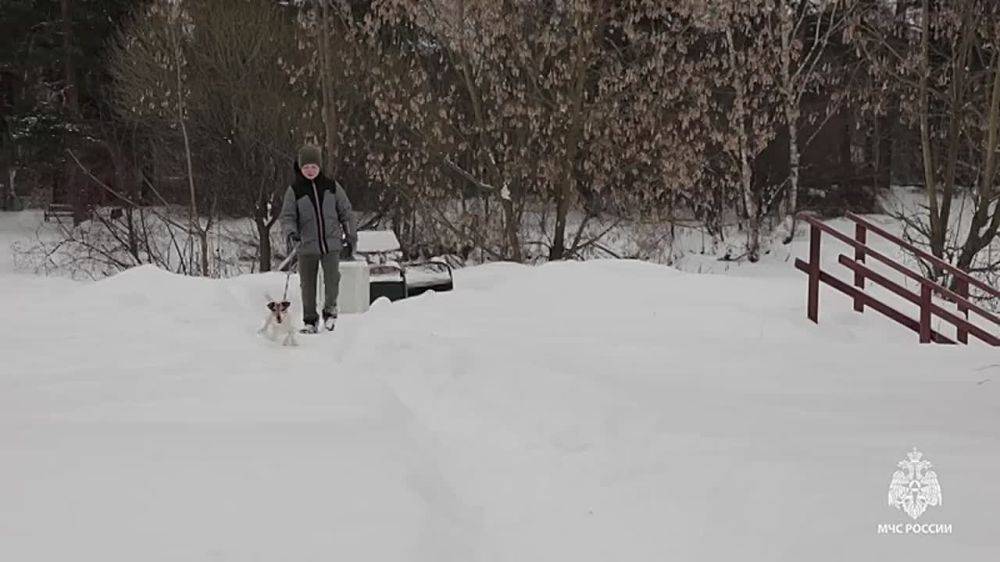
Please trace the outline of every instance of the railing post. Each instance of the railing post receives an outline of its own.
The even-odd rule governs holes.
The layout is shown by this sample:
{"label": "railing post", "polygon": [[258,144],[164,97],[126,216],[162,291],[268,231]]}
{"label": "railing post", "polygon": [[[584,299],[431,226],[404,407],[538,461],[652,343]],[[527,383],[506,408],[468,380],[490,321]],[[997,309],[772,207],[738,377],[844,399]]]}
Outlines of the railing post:
{"label": "railing post", "polygon": [[[957,277],[956,280],[956,293],[964,299],[968,300],[969,294],[969,283],[965,278]],[[957,326],[957,337],[958,341],[964,344],[968,344],[968,330],[961,326]],[[960,302],[957,307],[959,312],[967,321],[969,317],[969,308]]]}
{"label": "railing post", "polygon": [[811,225],[810,232],[809,271],[807,315],[809,319],[818,324],[818,306],[819,292],[820,270],[820,252],[821,230],[815,225]]}
{"label": "railing post", "polygon": [[[855,229],[855,240],[861,245],[866,245],[867,230],[865,226],[856,222]],[[865,276],[859,271],[855,271],[854,276],[854,286],[860,290],[863,290],[865,286]],[[864,249],[860,246],[856,246],[854,258],[858,263],[865,263],[865,254]],[[859,297],[855,297],[854,302],[854,310],[858,312],[863,312],[864,308],[863,300]]]}
{"label": "railing post", "polygon": [[932,292],[929,284],[921,283],[920,306],[920,320],[919,327],[920,343],[931,343],[931,296]]}

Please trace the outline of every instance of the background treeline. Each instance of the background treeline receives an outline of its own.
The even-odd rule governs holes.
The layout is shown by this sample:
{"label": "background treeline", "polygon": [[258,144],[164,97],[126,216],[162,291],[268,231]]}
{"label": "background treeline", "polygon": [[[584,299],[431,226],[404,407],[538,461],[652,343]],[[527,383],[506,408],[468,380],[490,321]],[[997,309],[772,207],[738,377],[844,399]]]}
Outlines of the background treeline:
{"label": "background treeline", "polygon": [[394,228],[409,253],[524,261],[618,254],[602,240],[622,224],[654,225],[665,234],[650,239],[666,244],[677,226],[697,226],[715,245],[738,238],[740,251],[726,257],[756,261],[769,245],[789,240],[799,209],[831,214],[846,210],[875,211],[879,193],[892,185],[920,185],[925,204],[903,215],[909,237],[967,269],[991,269],[987,251],[1000,226],[996,205],[1000,107],[1000,3],[988,0],[79,0],[1,0],[0,23],[0,170],[4,206],[56,202],[71,205],[81,225],[66,234],[88,257],[115,268],[154,261],[194,274],[217,275],[223,223],[252,220],[254,267],[267,271],[283,249],[270,246],[277,197],[290,180],[295,148],[308,138],[324,146],[328,172],[346,186],[367,225]]}

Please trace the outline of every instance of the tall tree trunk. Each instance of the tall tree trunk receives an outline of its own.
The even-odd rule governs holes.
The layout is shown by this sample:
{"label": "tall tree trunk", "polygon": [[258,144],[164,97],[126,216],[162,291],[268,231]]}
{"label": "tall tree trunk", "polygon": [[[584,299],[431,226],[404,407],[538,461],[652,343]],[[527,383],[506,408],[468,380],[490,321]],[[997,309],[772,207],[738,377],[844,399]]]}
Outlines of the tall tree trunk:
{"label": "tall tree trunk", "polygon": [[72,0],[60,0],[62,36],[64,63],[64,77],[65,81],[64,92],[64,99],[65,109],[74,117],[79,117],[79,102],[73,51],[74,42],[72,24]]}
{"label": "tall tree trunk", "polygon": [[258,263],[260,272],[266,272],[271,271],[273,253],[270,238],[270,232],[272,223],[268,214],[268,202],[265,196],[259,198],[254,210],[254,222],[258,233],[259,247]]}
{"label": "tall tree trunk", "polygon": [[[751,262],[758,262],[760,253],[760,232],[761,226],[759,205],[753,192],[752,177],[752,166],[750,161],[748,148],[745,138],[739,140],[740,148],[740,178],[743,200],[747,215],[748,226],[746,251],[747,259]],[[738,133],[741,137],[745,137],[745,133]]]}
{"label": "tall tree trunk", "polygon": [[964,84],[967,73],[967,60],[973,39],[971,0],[962,0],[961,5],[961,23],[960,40],[952,59],[953,74],[950,87],[950,96],[948,143],[945,165],[945,174],[941,192],[941,201],[939,222],[941,227],[933,233],[936,237],[932,242],[932,247],[941,248],[942,256],[947,243],[946,237],[949,223],[951,206],[955,185],[960,145],[963,139],[963,128],[965,92]]}
{"label": "tall tree trunk", "polygon": [[573,190],[572,185],[572,170],[564,173],[559,181],[559,185],[556,191],[557,200],[556,203],[556,211],[555,228],[553,242],[550,252],[549,259],[554,261],[563,259],[566,253],[565,242],[565,236],[570,196]]}
{"label": "tall tree trunk", "polygon": [[337,130],[336,121],[337,117],[331,75],[331,52],[329,38],[331,32],[328,0],[318,0],[320,4],[320,35],[321,85],[323,102],[322,115],[325,131],[325,165],[326,175],[332,178],[336,177],[340,162],[337,156]]}
{"label": "tall tree trunk", "polygon": [[200,261],[201,275],[207,277],[209,273],[209,264],[207,230],[201,227],[197,198],[197,192],[194,177],[192,152],[186,122],[184,95],[184,83],[181,68],[183,57],[181,52],[180,39],[177,35],[177,29],[171,29],[171,35],[172,47],[174,51],[175,73],[177,97],[177,118],[183,139],[190,199],[189,206],[189,244],[191,271],[193,271],[194,237],[198,238],[200,243],[201,257]]}
{"label": "tall tree trunk", "polygon": [[135,186],[136,182],[130,180],[123,148],[120,142],[108,141],[104,143],[113,166],[115,187],[126,194],[127,200],[117,204],[123,204],[123,217],[126,221],[128,250],[136,264],[143,263],[139,253],[139,241],[135,226],[133,214],[133,203],[138,200]]}
{"label": "tall tree trunk", "polygon": [[523,258],[519,235],[520,231],[520,217],[515,208],[512,200],[508,197],[503,199],[503,204],[505,219],[505,227],[506,245],[509,247],[506,253],[509,259],[515,262],[521,262]]}
{"label": "tall tree trunk", "polygon": [[562,260],[566,255],[566,227],[572,196],[576,191],[576,160],[579,153],[579,147],[583,134],[583,108],[585,92],[587,61],[590,49],[590,43],[593,39],[584,28],[582,17],[577,13],[576,27],[579,43],[577,48],[574,74],[575,80],[570,111],[567,135],[565,141],[565,161],[563,165],[563,172],[556,190],[556,217],[553,244],[550,250],[549,260]]}
{"label": "tall tree trunk", "polygon": [[7,165],[7,173],[8,183],[7,188],[10,205],[9,210],[20,210],[17,206],[17,195],[15,183],[17,170],[13,161],[9,161]]}
{"label": "tall tree trunk", "polygon": [[[189,207],[189,236],[191,240],[189,246],[191,254],[190,259],[193,260],[193,237],[197,236],[201,242],[200,246],[204,249],[207,245],[207,236],[201,227],[197,199],[197,193],[194,180],[192,157],[189,138],[183,114],[183,105],[179,105],[179,122],[184,142],[190,200]],[[209,265],[207,253],[203,251],[201,257],[201,274],[208,277]],[[178,81],[180,86],[180,75],[178,71]],[[191,270],[193,270],[193,261],[191,261]]]}
{"label": "tall tree trunk", "polygon": [[[503,185],[500,194],[504,235],[503,244],[506,248],[504,254],[506,258],[516,262],[523,260],[520,238],[520,216],[516,211],[504,172],[494,157],[488,140],[486,118],[481,94],[474,81],[473,70],[468,54],[465,36],[459,37],[459,68],[462,74],[463,84],[469,99],[476,125],[476,134],[479,144],[477,151],[478,157],[475,162],[483,164],[471,168],[477,174],[481,173],[490,178],[489,184],[493,186]],[[466,1],[458,0],[457,7],[459,21],[466,21]],[[484,199],[485,214],[484,219],[485,224],[489,224],[489,194]],[[484,158],[486,163],[482,163]]]}
{"label": "tall tree trunk", "polygon": [[936,176],[936,167],[931,140],[931,135],[929,119],[929,103],[928,82],[930,78],[930,55],[929,51],[930,35],[930,0],[922,0],[922,12],[921,65],[918,89],[919,105],[919,118],[924,179],[929,211],[930,241],[932,253],[939,258],[944,258],[944,248],[942,243],[945,238],[944,230],[946,226],[941,224]]}
{"label": "tall tree trunk", "polygon": [[783,243],[790,243],[794,237],[797,224],[798,198],[800,175],[800,161],[801,157],[798,145],[799,140],[798,129],[798,112],[796,106],[795,110],[789,111],[788,121],[789,149],[789,189],[786,208],[788,228],[788,233]]}
{"label": "tall tree trunk", "polygon": [[578,153],[578,147],[582,133],[579,121],[583,118],[575,110],[570,133],[567,137],[566,144],[567,155],[556,193],[556,216],[554,237],[549,259],[554,261],[564,259],[566,255],[566,230],[569,211],[575,190],[576,178],[575,163]]}
{"label": "tall tree trunk", "polygon": [[798,123],[800,112],[798,90],[793,82],[791,67],[792,45],[794,29],[793,16],[790,6],[779,6],[781,21],[781,68],[785,115],[787,122],[789,141],[789,185],[786,200],[785,211],[786,215],[785,219],[788,229],[788,233],[783,243],[790,243],[794,237],[797,224],[796,216],[798,209],[798,198],[800,171],[800,154],[798,132]]}
{"label": "tall tree trunk", "polygon": [[[60,0],[64,80],[63,93],[63,109],[70,120],[78,120],[80,116],[80,110],[74,58],[74,42],[72,20],[72,0]],[[78,170],[68,159],[64,164],[64,169],[62,177],[63,191],[72,206],[74,224],[78,224],[84,220],[88,203],[85,198],[85,194],[80,184]],[[67,132],[62,135],[64,148],[71,149],[71,135]]]}
{"label": "tall tree trunk", "polygon": [[897,100],[888,99],[886,116],[875,117],[875,138],[873,170],[873,183],[878,189],[887,190],[891,188],[894,151],[895,124],[898,117]]}
{"label": "tall tree trunk", "polygon": [[[898,150],[897,137],[900,131],[900,97],[898,93],[890,92],[888,97],[886,115],[880,128],[882,135],[882,145],[879,151],[881,168],[880,175],[882,187],[887,190],[891,188],[894,177],[894,167],[904,160],[901,156],[903,152]],[[908,28],[905,17],[907,6],[904,2],[897,2],[895,10],[895,22],[897,22],[893,27],[893,38],[905,38]]]}
{"label": "tall tree trunk", "polygon": [[137,230],[137,226],[134,219],[135,208],[129,204],[124,210],[124,217],[126,221],[126,225],[128,230],[128,236],[129,252],[137,264],[143,263],[143,261],[139,251],[139,239]]}
{"label": "tall tree trunk", "polygon": [[726,32],[727,46],[730,66],[730,70],[733,74],[735,94],[733,100],[733,109],[737,141],[737,163],[739,167],[739,179],[742,198],[747,216],[748,233],[747,231],[746,256],[751,263],[759,261],[760,241],[760,210],[757,199],[753,191],[753,174],[749,142],[749,130],[752,125],[747,122],[748,114],[746,106],[747,84],[740,72],[736,57],[736,47],[731,27],[727,27]]}
{"label": "tall tree trunk", "polygon": [[1000,150],[1000,54],[994,54],[993,69],[993,79],[988,120],[987,133],[983,149],[985,161],[981,176],[976,211],[970,224],[969,230],[956,266],[966,271],[970,268],[977,254],[992,242],[1000,228],[1000,211],[994,203],[996,196],[997,151]]}

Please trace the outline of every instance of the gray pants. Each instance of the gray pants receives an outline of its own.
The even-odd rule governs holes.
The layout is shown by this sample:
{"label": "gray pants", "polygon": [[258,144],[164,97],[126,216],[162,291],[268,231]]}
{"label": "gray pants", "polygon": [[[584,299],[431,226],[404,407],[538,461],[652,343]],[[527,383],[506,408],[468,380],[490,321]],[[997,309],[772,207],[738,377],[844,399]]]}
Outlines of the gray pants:
{"label": "gray pants", "polygon": [[324,279],[324,296],[323,317],[337,316],[337,304],[340,277],[339,266],[339,255],[335,253],[330,253],[323,255],[299,255],[299,266],[300,284],[303,302],[303,319],[305,323],[313,324],[318,321],[316,297],[317,285],[317,275],[320,263],[322,264]]}

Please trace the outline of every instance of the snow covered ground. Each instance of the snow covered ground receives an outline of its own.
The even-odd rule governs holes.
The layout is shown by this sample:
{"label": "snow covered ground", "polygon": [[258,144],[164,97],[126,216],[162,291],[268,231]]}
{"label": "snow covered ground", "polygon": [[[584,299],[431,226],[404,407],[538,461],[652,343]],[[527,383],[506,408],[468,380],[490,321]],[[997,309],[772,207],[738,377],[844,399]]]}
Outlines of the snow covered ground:
{"label": "snow covered ground", "polygon": [[[368,314],[344,317],[335,333],[304,338],[299,349],[280,348],[256,337],[265,291],[280,292],[284,277],[275,273],[220,280],[189,279],[144,266],[103,281],[86,283],[14,273],[8,260],[0,264],[0,288],[6,296],[0,328],[0,555],[2,561],[508,561],[745,561],[990,560],[1000,555],[995,515],[1000,504],[1000,361],[991,347],[918,346],[915,335],[870,313],[858,316],[841,294],[823,293],[819,327],[805,320],[805,277],[792,267],[791,256],[806,253],[802,242],[759,263],[717,275],[700,275],[640,262],[555,263],[537,267],[497,264],[458,270],[455,292],[375,305]],[[878,535],[877,524],[910,521],[885,503],[895,465],[916,445],[935,466],[943,491],[943,505],[930,508],[918,522],[952,524],[950,536]],[[0,246],[5,247],[37,222],[37,213],[0,214]]]}

